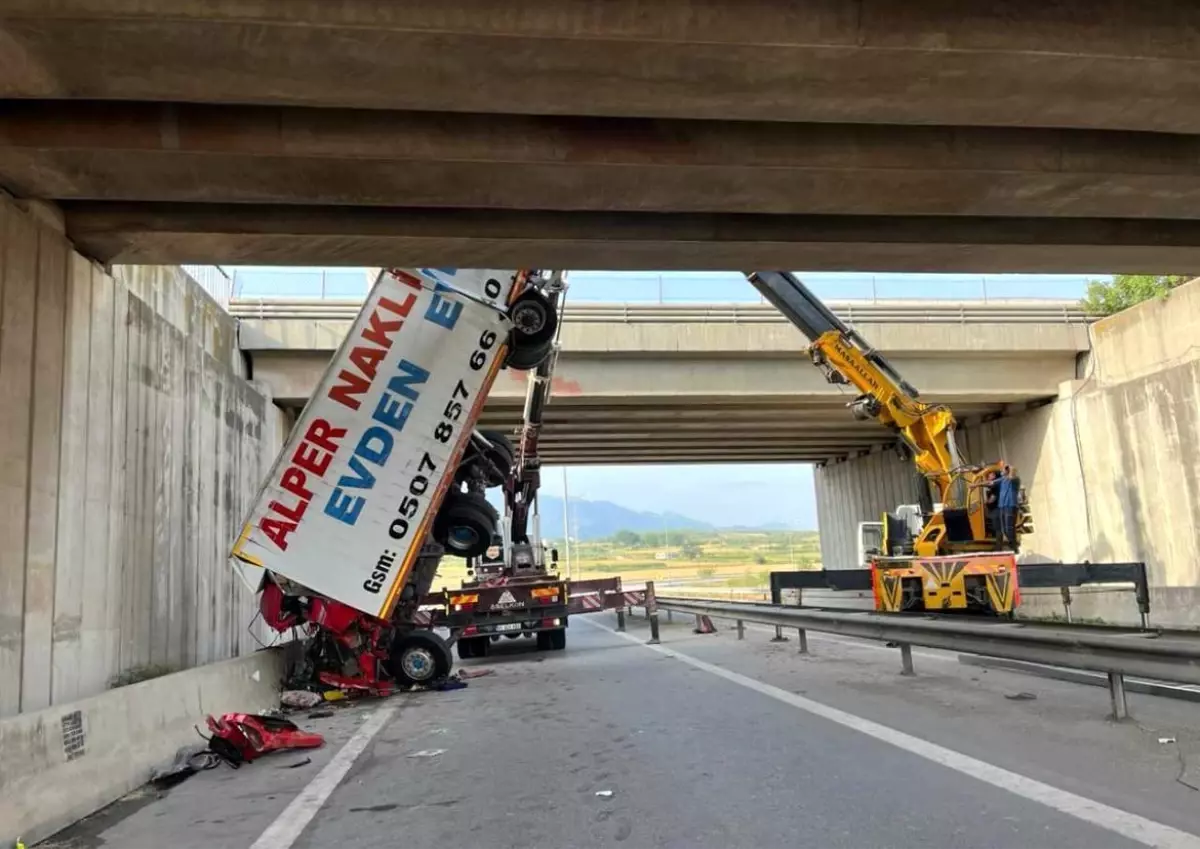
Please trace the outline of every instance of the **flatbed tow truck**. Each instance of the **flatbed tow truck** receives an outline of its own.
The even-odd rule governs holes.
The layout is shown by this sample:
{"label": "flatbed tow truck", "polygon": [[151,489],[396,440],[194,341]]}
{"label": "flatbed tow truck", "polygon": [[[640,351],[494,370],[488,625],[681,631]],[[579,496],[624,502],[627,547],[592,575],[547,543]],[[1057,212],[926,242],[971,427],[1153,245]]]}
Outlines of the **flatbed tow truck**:
{"label": "flatbed tow truck", "polygon": [[[468,578],[458,590],[447,590],[425,597],[423,606],[434,611],[430,627],[445,627],[456,635],[459,658],[486,657],[493,639],[535,636],[538,650],[560,650],[565,648],[569,609],[569,586],[557,573],[557,551],[548,551],[540,536],[537,509],[537,494],[540,483],[540,461],[537,449],[545,408],[550,399],[553,373],[559,349],[557,331],[548,354],[528,373],[526,399],[516,446],[503,434],[492,431],[481,432],[490,444],[484,455],[496,461],[490,469],[477,469],[467,487],[479,490],[490,485],[503,487],[504,511],[499,527],[483,553],[468,560]],[[542,290],[551,309],[560,313],[566,287],[565,275],[558,272],[548,275]]]}
{"label": "flatbed tow truck", "polygon": [[[582,581],[564,580],[558,570],[558,553],[541,538],[538,504],[541,475],[539,445],[545,410],[552,397],[552,380],[560,348],[556,334],[550,353],[528,372],[526,396],[521,423],[514,443],[501,433],[483,430],[480,435],[491,444],[483,452],[497,461],[492,479],[476,471],[475,489],[501,482],[504,505],[499,531],[483,554],[468,561],[469,575],[459,589],[429,594],[421,605],[432,612],[429,626],[447,628],[455,635],[458,654],[462,660],[488,656],[491,644],[501,638],[534,638],[539,652],[565,649],[570,616],[620,607],[643,600],[645,591],[623,592],[620,577]],[[541,289],[549,305],[560,312],[556,327],[560,329],[567,285],[565,275],[555,271],[547,277]]]}

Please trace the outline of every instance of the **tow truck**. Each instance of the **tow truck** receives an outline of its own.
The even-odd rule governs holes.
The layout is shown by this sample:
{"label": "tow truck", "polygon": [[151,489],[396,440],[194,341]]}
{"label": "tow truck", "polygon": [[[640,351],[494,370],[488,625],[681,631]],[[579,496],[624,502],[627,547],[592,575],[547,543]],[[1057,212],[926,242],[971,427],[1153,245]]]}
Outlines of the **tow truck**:
{"label": "tow truck", "polygon": [[[545,410],[552,393],[552,378],[560,348],[556,335],[547,353],[528,374],[525,405],[516,446],[501,432],[482,431],[483,455],[498,461],[490,469],[479,463],[466,473],[468,488],[478,490],[493,484],[503,488],[504,514],[487,550],[468,561],[468,578],[458,590],[444,590],[427,598],[424,605],[439,612],[430,624],[447,628],[457,635],[457,648],[460,659],[487,656],[492,641],[502,637],[535,637],[538,650],[565,649],[571,588],[557,573],[557,550],[548,547],[541,538],[537,502],[541,465],[538,446]],[[566,287],[565,276],[559,271],[547,276],[541,290],[550,309],[561,311]],[[561,315],[555,325],[561,329]]]}
{"label": "tow truck", "polygon": [[[809,356],[831,384],[853,386],[859,393],[847,404],[856,419],[877,421],[897,434],[897,448],[927,482],[918,515],[912,510],[882,516],[880,550],[870,555],[870,579],[877,611],[970,611],[1010,616],[1019,600],[1016,554],[1003,546],[986,520],[983,491],[992,476],[1005,468],[1003,460],[974,465],[965,459],[955,440],[956,419],[948,406],[924,402],[916,388],[906,381],[882,354],[829,310],[793,273],[781,271],[745,272],[750,283],[810,341]],[[1022,490],[1015,523],[1016,539],[1033,529],[1027,496]],[[937,492],[935,505],[930,486]]]}
{"label": "tow truck", "polygon": [[[478,440],[487,443],[480,450],[498,461],[490,473],[504,475],[488,478],[483,466],[474,466],[474,489],[500,484],[505,503],[499,529],[485,553],[468,561],[468,577],[458,590],[446,590],[426,597],[422,605],[433,612],[430,625],[451,630],[461,659],[487,657],[492,643],[502,638],[535,638],[537,651],[560,651],[566,646],[569,617],[644,603],[645,589],[624,590],[619,577],[585,580],[564,580],[558,570],[558,551],[542,540],[538,508],[542,464],[539,449],[545,412],[552,396],[552,381],[560,349],[557,335],[547,355],[527,372],[526,400],[514,443],[501,431],[481,431]],[[556,327],[562,328],[562,312],[567,285],[565,275],[556,271],[545,278],[541,288],[547,304],[560,312]]]}
{"label": "tow truck", "polygon": [[294,427],[258,495],[231,552],[231,566],[259,596],[260,612],[268,627],[282,633],[298,627],[307,635],[306,672],[326,686],[385,694],[403,686],[430,685],[448,675],[452,666],[450,643],[431,628],[428,593],[444,555],[478,559],[498,532],[499,517],[482,490],[510,476],[503,448],[474,429],[499,369],[534,370],[552,354],[558,319],[548,292],[555,275],[529,270],[382,269],[363,306]]}

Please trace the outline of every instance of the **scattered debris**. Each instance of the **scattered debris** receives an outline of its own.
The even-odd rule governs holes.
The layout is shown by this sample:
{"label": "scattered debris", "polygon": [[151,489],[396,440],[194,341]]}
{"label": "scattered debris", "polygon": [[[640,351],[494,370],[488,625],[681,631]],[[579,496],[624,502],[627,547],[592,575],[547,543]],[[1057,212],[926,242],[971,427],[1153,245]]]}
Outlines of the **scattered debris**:
{"label": "scattered debris", "polygon": [[452,677],[445,680],[434,686],[432,689],[443,692],[464,689],[469,685],[464,681]]}
{"label": "scattered debris", "polygon": [[495,670],[491,668],[478,668],[470,669],[464,668],[457,671],[457,677],[461,679],[470,679],[482,677],[494,674]]}
{"label": "scattered debris", "polygon": [[409,758],[431,758],[439,756],[445,752],[445,749],[428,749],[412,753],[406,756]]}
{"label": "scattered debris", "polygon": [[1036,700],[1037,698],[1036,694],[1022,691],[1014,694],[1005,694],[1005,698],[1009,700],[1020,701]]}
{"label": "scattered debris", "polygon": [[347,693],[341,690],[327,690],[322,694],[324,701],[329,702],[341,701],[347,699]]}
{"label": "scattered debris", "polygon": [[602,790],[594,792],[597,797],[609,798],[613,796],[614,791],[610,790]]}
{"label": "scattered debris", "polygon": [[319,734],[301,731],[294,723],[287,720],[263,715],[252,715],[236,713],[227,713],[218,718],[209,715],[206,720],[213,737],[208,739],[209,749],[232,766],[251,761],[271,751],[301,748],[315,748],[324,745],[324,738]]}
{"label": "scattered debris", "polygon": [[1178,740],[1174,737],[1158,737],[1158,743],[1164,745],[1171,744],[1175,744]]}
{"label": "scattered debris", "polygon": [[309,691],[301,690],[287,690],[282,693],[280,701],[283,706],[296,709],[302,709],[314,707],[322,702],[323,698],[321,694]]}
{"label": "scattered debris", "polygon": [[302,760],[284,765],[280,768],[289,769],[294,769],[306,765],[311,764],[312,760],[311,757],[306,757]]}
{"label": "scattered debris", "polygon": [[335,711],[331,710],[319,710],[307,714],[306,719],[317,719],[333,717],[335,715]]}
{"label": "scattered debris", "polygon": [[215,768],[221,760],[202,743],[180,748],[169,766],[157,770],[150,776],[150,783],[160,790],[167,789],[181,783],[199,771]]}

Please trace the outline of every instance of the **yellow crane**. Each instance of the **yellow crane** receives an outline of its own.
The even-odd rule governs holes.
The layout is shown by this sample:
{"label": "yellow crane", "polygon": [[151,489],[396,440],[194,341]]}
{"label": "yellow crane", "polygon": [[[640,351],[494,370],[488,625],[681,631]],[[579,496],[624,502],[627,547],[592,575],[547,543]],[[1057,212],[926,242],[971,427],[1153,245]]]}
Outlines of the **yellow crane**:
{"label": "yellow crane", "polygon": [[[1004,461],[975,465],[965,462],[955,441],[956,420],[948,406],[922,401],[918,393],[883,356],[829,310],[793,273],[780,271],[745,272],[752,285],[810,340],[809,355],[831,383],[853,386],[859,393],[848,405],[857,419],[873,419],[897,434],[901,448],[938,495],[938,507],[927,499],[919,532],[912,534],[906,521],[890,513],[883,516],[883,546],[871,564],[877,609],[885,610],[983,610],[999,614],[1010,614],[1018,601],[1015,553],[1002,547],[999,532],[988,519],[985,500],[992,477],[1003,472]],[[1014,538],[1033,530],[1027,503],[1022,491],[1015,521]]]}

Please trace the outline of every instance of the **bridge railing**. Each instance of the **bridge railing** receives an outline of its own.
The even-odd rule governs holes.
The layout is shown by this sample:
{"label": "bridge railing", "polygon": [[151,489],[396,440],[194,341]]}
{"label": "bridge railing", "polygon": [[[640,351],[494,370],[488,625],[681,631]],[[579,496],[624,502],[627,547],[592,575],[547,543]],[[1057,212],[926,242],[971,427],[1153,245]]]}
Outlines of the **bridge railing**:
{"label": "bridge railing", "polygon": [[[1001,323],[1031,324],[1086,323],[1090,318],[1074,301],[936,302],[831,302],[830,308],[848,323],[992,324]],[[694,304],[684,305],[581,303],[568,302],[565,312],[570,323],[686,323],[782,324],[787,321],[773,306],[753,304]],[[362,298],[335,299],[255,298],[240,297],[230,302],[229,309],[234,316],[246,319],[304,320],[351,320],[358,313]]]}

